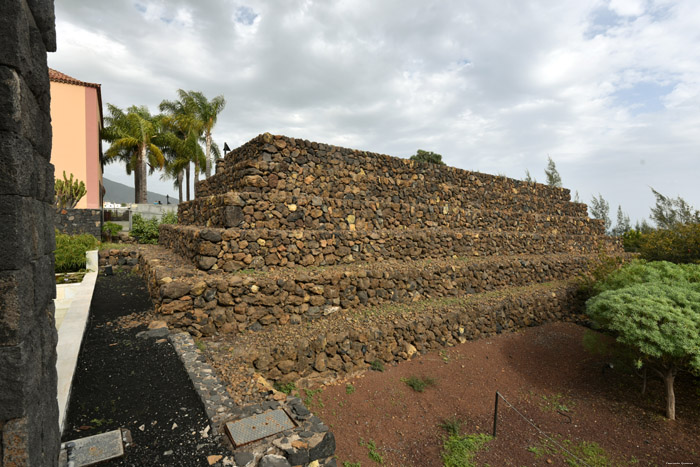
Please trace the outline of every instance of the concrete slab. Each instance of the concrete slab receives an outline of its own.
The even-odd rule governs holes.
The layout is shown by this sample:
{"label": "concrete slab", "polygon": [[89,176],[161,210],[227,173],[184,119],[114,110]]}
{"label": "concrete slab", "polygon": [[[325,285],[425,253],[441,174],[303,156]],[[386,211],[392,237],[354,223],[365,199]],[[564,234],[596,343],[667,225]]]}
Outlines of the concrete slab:
{"label": "concrete slab", "polygon": [[88,260],[88,272],[80,284],[57,284],[57,297],[54,301],[56,310],[56,326],[58,331],[57,360],[56,366],[58,375],[57,395],[59,407],[59,422],[61,433],[63,430],[72,381],[76,366],[79,352],[89,313],[91,301],[97,278],[97,250],[87,252]]}
{"label": "concrete slab", "polygon": [[[61,444],[61,455],[59,459],[59,466],[66,466],[71,465],[74,467],[81,467],[94,465],[109,460],[118,458],[124,456],[124,445],[123,438],[125,433],[121,430],[116,430],[76,440]],[[73,464],[69,464],[72,460]]]}

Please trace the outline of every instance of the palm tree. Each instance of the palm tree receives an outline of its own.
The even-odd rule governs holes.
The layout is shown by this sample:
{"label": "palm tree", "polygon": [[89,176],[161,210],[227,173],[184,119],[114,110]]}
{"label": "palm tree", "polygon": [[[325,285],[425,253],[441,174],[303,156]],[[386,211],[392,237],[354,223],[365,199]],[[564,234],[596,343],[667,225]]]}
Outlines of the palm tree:
{"label": "palm tree", "polygon": [[147,172],[162,168],[166,162],[160,147],[163,143],[162,120],[160,116],[152,116],[146,106],[132,106],[127,109],[126,113],[116,106],[108,104],[109,115],[104,119],[106,124],[101,133],[102,139],[110,143],[110,147],[104,154],[107,163],[117,160],[125,162],[127,174],[134,173],[135,203],[147,203]]}
{"label": "palm tree", "polygon": [[192,123],[185,115],[179,114],[164,116],[164,124],[169,130],[166,136],[167,149],[164,151],[167,157],[167,161],[164,178],[171,178],[175,180],[175,184],[179,189],[180,202],[184,200],[182,196],[182,189],[183,179],[185,177],[187,201],[191,200],[190,193],[190,163],[194,161],[196,167],[204,163],[204,153],[199,143],[198,133]]}
{"label": "palm tree", "polygon": [[217,121],[219,113],[224,109],[226,102],[223,95],[217,96],[210,101],[200,92],[190,91],[189,95],[196,103],[197,112],[198,117],[203,124],[203,139],[205,143],[206,161],[205,173],[207,178],[211,176],[212,168],[212,149],[214,149],[214,155],[218,158],[218,147],[212,143],[212,137],[211,132]]}
{"label": "palm tree", "polygon": [[[160,110],[167,114],[166,122],[180,141],[177,145],[178,158],[184,158],[195,164],[194,165],[195,188],[199,179],[200,167],[206,164],[205,156],[199,145],[199,139],[202,138],[204,124],[198,114],[198,105],[191,92],[178,89],[178,100],[173,101],[163,100],[160,105]],[[187,177],[187,198],[189,201],[189,179],[190,172],[188,163],[179,165],[184,168]]]}

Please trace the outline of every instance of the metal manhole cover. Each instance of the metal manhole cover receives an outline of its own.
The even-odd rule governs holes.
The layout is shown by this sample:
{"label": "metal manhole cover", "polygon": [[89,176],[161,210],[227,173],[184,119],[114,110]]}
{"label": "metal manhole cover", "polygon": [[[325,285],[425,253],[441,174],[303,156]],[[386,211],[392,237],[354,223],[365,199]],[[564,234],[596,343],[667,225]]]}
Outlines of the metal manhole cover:
{"label": "metal manhole cover", "polygon": [[227,422],[225,425],[228,435],[235,447],[238,447],[287,430],[295,428],[295,424],[289,417],[283,409],[277,409],[249,417],[233,422]]}

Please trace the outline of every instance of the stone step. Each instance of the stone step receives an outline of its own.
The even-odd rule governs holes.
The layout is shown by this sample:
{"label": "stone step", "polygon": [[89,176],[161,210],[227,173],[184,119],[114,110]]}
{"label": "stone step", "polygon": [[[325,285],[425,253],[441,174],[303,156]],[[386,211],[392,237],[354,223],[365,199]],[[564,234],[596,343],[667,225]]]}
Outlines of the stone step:
{"label": "stone step", "polygon": [[[380,364],[390,364],[410,359],[415,353],[438,349],[476,339],[555,321],[580,320],[581,303],[577,298],[575,282],[557,281],[522,287],[515,287],[459,298],[423,300],[418,303],[385,305],[360,311],[346,310],[324,320],[315,321],[305,326],[282,326],[266,328],[258,332],[215,337],[206,340],[208,348],[216,349],[208,354],[214,369],[252,367],[269,379],[283,383],[296,382],[297,387],[306,387],[308,382],[320,383]],[[231,374],[228,370],[220,374]]]}
{"label": "stone step", "polygon": [[191,226],[164,224],[160,229],[160,244],[189,259],[200,270],[223,269],[226,273],[244,269],[267,270],[271,268],[305,266],[327,266],[365,262],[382,261],[386,259],[408,260],[500,255],[519,255],[571,253],[580,254],[591,254],[614,247],[615,239],[600,236],[556,234],[546,235],[538,233],[499,231],[483,231],[464,229],[381,230],[368,232],[353,231],[238,229],[202,228]]}
{"label": "stone step", "polygon": [[604,229],[602,221],[591,219],[577,209],[579,205],[571,204],[571,212],[557,211],[539,214],[526,206],[515,206],[506,210],[455,207],[448,202],[434,205],[403,203],[381,203],[372,201],[344,200],[333,198],[294,196],[286,192],[278,192],[266,194],[231,192],[179,204],[178,223],[188,225],[200,225],[210,227],[229,227],[286,230],[302,229],[323,230],[373,230],[407,228],[416,229],[437,227],[450,228],[467,228],[483,230],[502,230],[547,233],[563,233],[589,235],[603,235]]}
{"label": "stone step", "polygon": [[462,198],[470,203],[490,208],[489,203],[516,203],[524,199],[543,198],[553,202],[566,202],[570,201],[569,190],[537,184],[440,165],[418,162],[386,155],[338,147],[281,136],[262,134],[226,155],[224,161],[217,167],[217,174],[198,184],[197,196],[207,196],[249,189],[262,192],[278,189],[328,197],[342,198],[348,195],[360,195],[364,198],[373,197],[390,199],[396,197],[409,201],[423,198],[423,203],[439,194],[444,199]]}
{"label": "stone step", "polygon": [[166,317],[171,327],[183,328],[195,336],[263,329],[267,326],[282,326],[323,319],[342,310],[367,309],[389,303],[410,303],[426,299],[461,296],[511,287],[571,278],[584,271],[595,257],[590,255],[502,256],[484,258],[407,261],[386,260],[381,262],[322,267],[286,268],[267,272],[225,273],[221,270],[206,273],[195,268],[185,259],[162,247],[141,248],[140,264],[145,271],[156,311]]}

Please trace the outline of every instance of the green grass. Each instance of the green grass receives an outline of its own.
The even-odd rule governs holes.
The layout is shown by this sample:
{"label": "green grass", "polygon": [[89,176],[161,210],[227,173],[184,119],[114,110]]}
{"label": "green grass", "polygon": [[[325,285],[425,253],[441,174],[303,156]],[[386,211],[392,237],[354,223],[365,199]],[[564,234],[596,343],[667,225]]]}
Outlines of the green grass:
{"label": "green grass", "polygon": [[346,389],[346,394],[353,394],[355,391],[355,387],[351,384],[348,383],[346,386],[345,391]]}
{"label": "green grass", "polygon": [[342,463],[342,467],[361,467],[361,463],[359,462],[351,462],[345,461]]}
{"label": "green grass", "polygon": [[426,388],[434,386],[437,384],[435,379],[431,377],[421,377],[411,376],[407,378],[401,378],[401,381],[417,392],[423,392]]}
{"label": "green grass", "polygon": [[438,426],[443,429],[450,435],[459,435],[462,425],[462,421],[455,416],[445,420]]}
{"label": "green grass", "polygon": [[365,444],[361,439],[360,444],[362,446],[366,446],[368,450],[368,457],[376,463],[380,464],[384,464],[384,460],[382,455],[378,453],[378,448],[375,442],[371,439]]}
{"label": "green grass", "polygon": [[374,371],[383,372],[385,368],[384,363],[380,360],[375,360],[370,363],[370,369]]}
{"label": "green grass", "polygon": [[320,396],[322,389],[321,388],[317,389],[304,389],[305,394],[304,403],[307,408],[311,409],[314,405],[319,408],[323,408],[324,406],[323,402],[321,401]]}
{"label": "green grass", "polygon": [[570,401],[568,402],[564,401],[564,396],[561,394],[555,394],[551,396],[541,396],[544,402],[542,405],[542,410],[552,412],[554,411],[569,412],[575,407],[575,403]]}
{"label": "green grass", "polygon": [[539,459],[546,456],[554,457],[565,460],[566,464],[572,467],[609,467],[617,465],[628,465],[634,462],[627,462],[623,464],[614,463],[607,452],[599,445],[595,442],[590,442],[584,441],[576,443],[568,439],[556,440],[564,449],[548,440],[542,441],[539,445],[528,447],[528,451],[534,454],[535,458]]}
{"label": "green grass", "polygon": [[485,449],[487,443],[492,440],[491,436],[484,434],[472,434],[468,435],[452,434],[443,441],[443,449],[441,454],[444,467],[475,467],[474,458],[477,453]]}
{"label": "green grass", "polygon": [[275,382],[273,386],[275,390],[276,390],[283,393],[288,395],[292,393],[296,388],[296,386],[294,382],[290,382],[286,383]]}

